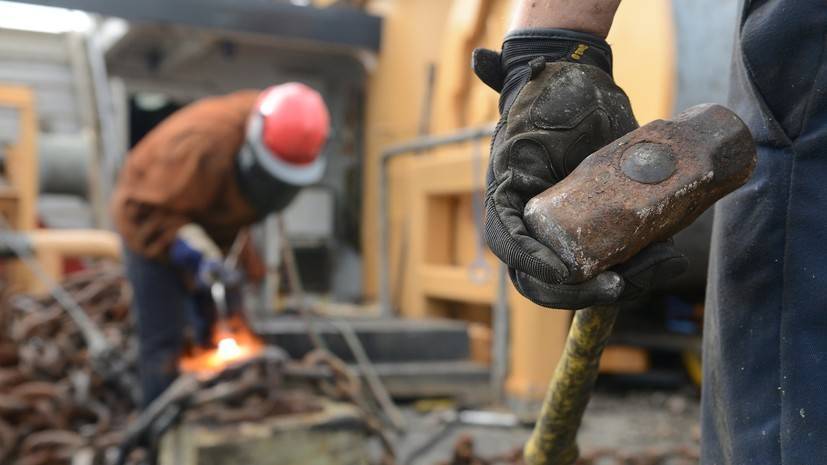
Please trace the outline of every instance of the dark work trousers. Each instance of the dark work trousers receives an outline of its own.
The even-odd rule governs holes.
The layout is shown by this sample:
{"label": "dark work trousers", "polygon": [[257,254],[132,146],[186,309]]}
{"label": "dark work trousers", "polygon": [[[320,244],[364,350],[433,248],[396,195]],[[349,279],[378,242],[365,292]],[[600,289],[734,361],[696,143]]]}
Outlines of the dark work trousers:
{"label": "dark work trousers", "polygon": [[[178,373],[177,366],[183,347],[187,322],[192,321],[198,311],[196,301],[187,289],[180,272],[171,266],[155,260],[151,260],[125,249],[124,253],[126,273],[133,290],[133,301],[132,310],[137,326],[139,342],[139,366],[142,394],[142,405],[146,406],[166,389],[175,379]],[[195,322],[207,323],[196,317]],[[204,328],[196,327],[198,333]]]}
{"label": "dark work trousers", "polygon": [[815,465],[827,463],[827,73],[827,3],[823,0],[747,0],[743,2],[739,32],[734,57],[730,105],[749,125],[759,147],[756,173],[746,185],[717,204],[713,233],[704,336],[704,374],[702,398],[702,465]]}

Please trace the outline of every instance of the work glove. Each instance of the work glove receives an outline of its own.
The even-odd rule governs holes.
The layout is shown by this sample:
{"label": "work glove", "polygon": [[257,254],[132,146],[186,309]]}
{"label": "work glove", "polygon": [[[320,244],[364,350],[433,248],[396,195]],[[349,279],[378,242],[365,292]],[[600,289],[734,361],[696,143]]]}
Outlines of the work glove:
{"label": "work glove", "polygon": [[179,236],[171,245],[169,253],[170,262],[178,268],[186,272],[194,278],[196,290],[202,290],[207,289],[215,282],[223,282],[227,286],[237,284],[240,280],[240,274],[236,271],[225,266],[223,262],[217,259],[208,257],[202,252],[194,247],[188,242]]}
{"label": "work glove", "polygon": [[229,269],[219,260],[208,258],[203,258],[196,273],[196,284],[199,289],[204,289],[208,288],[213,284],[220,281],[228,286],[233,279],[235,273]]}
{"label": "work glove", "polygon": [[576,283],[569,280],[569,271],[556,253],[530,236],[523,222],[523,211],[527,201],[552,186],[569,174],[588,155],[638,127],[627,96],[612,80],[612,51],[604,39],[585,33],[556,29],[528,29],[511,32],[506,36],[501,53],[483,49],[474,50],[473,69],[481,80],[500,94],[499,107],[501,116],[492,141],[487,183],[485,213],[485,237],[490,248],[509,268],[509,275],[519,292],[537,304],[553,308],[576,309],[639,297],[659,281],[666,280],[683,272],[687,265],[686,258],[668,242],[651,245],[625,264],[602,273],[586,282]]}

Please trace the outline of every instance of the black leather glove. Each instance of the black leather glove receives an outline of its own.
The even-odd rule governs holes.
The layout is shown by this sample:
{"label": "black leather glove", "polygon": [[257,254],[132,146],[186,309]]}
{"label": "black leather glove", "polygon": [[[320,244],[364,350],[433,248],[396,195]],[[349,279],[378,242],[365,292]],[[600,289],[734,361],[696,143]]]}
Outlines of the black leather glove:
{"label": "black leather glove", "polygon": [[639,296],[654,284],[655,279],[668,279],[686,269],[686,259],[668,243],[654,244],[614,271],[606,271],[584,283],[570,283],[568,270],[556,253],[538,242],[528,234],[523,221],[523,210],[527,201],[568,175],[585,157],[612,141],[638,127],[627,96],[613,81],[611,75],[612,51],[604,40],[590,34],[556,29],[532,29],[512,32],[506,36],[501,53],[483,49],[474,50],[473,66],[478,78],[500,93],[500,120],[492,142],[486,197],[486,239],[493,252],[508,265],[512,282],[522,294],[537,304],[556,308],[577,309]]}

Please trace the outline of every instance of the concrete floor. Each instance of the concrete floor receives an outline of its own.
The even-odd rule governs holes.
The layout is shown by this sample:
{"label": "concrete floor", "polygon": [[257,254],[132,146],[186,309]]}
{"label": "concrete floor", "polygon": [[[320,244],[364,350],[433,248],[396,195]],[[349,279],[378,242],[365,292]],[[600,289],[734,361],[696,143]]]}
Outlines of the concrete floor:
{"label": "concrete floor", "polygon": [[[586,454],[592,450],[608,448],[616,449],[625,453],[633,453],[647,450],[685,446],[697,448],[699,434],[698,425],[699,406],[697,397],[693,395],[649,391],[619,394],[599,392],[593,396],[580,431],[579,442],[582,451]],[[448,431],[433,449],[419,457],[408,465],[431,465],[449,459],[456,440],[462,435],[471,435],[475,440],[475,449],[479,455],[484,457],[502,454],[522,445],[530,433],[529,429],[523,428],[501,429],[473,427],[458,427]],[[411,432],[400,448],[400,458],[404,461],[409,454],[438,430],[439,424],[426,416],[413,415],[411,425]]]}

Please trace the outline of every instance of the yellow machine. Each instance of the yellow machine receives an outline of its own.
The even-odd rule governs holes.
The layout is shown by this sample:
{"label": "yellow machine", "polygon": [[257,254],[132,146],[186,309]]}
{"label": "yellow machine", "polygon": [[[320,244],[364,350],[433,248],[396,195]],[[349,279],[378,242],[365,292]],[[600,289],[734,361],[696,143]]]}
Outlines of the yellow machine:
{"label": "yellow machine", "polygon": [[[385,19],[383,50],[406,50],[381,55],[371,79],[368,94],[363,230],[365,281],[367,295],[380,297],[383,279],[386,285],[385,304],[412,318],[436,316],[459,318],[479,324],[471,336],[483,344],[491,340],[490,332],[499,302],[508,306],[508,353],[506,390],[510,397],[529,401],[541,399],[561,352],[571,320],[571,312],[545,310],[523,298],[509,284],[501,284],[506,291],[500,295],[499,262],[480,243],[479,215],[472,207],[483,189],[488,156],[488,130],[497,119],[497,95],[475,79],[468,63],[474,47],[498,48],[508,25],[511,3],[506,0],[431,0],[376,2]],[[615,53],[615,79],[628,93],[640,124],[672,114],[676,80],[673,20],[669,1],[630,0],[622,3],[609,39]],[[639,373],[648,369],[647,352],[633,347],[609,346],[604,354],[601,369],[608,372]],[[382,241],[382,211],[387,211],[387,250],[374,246]],[[386,262],[385,270],[378,268],[382,257]]]}

